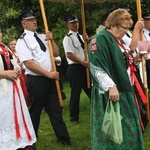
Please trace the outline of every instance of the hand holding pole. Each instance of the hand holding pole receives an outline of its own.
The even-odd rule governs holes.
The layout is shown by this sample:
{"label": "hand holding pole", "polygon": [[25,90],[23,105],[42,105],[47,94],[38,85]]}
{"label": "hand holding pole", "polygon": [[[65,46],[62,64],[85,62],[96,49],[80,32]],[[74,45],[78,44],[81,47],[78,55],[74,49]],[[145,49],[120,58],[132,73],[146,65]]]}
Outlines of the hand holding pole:
{"label": "hand holding pole", "polygon": [[[43,1],[44,0],[39,0],[41,9],[42,16],[44,24],[45,29],[45,33],[46,32],[50,31],[48,29],[47,21],[46,17],[45,12]],[[54,57],[53,55],[52,44],[50,40],[46,41],[48,42],[48,46],[49,48],[50,54],[52,65],[53,70],[56,71],[56,67]],[[60,104],[60,106],[63,106],[63,104],[61,92],[59,82],[58,80],[55,80],[56,84],[57,91]]]}

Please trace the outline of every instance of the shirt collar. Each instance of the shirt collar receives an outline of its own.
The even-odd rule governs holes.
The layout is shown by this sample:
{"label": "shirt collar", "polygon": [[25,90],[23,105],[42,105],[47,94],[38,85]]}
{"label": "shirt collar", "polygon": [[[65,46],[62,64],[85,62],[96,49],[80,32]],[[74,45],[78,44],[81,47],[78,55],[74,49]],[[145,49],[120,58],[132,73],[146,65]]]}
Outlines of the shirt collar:
{"label": "shirt collar", "polygon": [[24,32],[33,36],[35,35],[33,34],[38,32],[35,32],[28,30],[25,29]]}
{"label": "shirt collar", "polygon": [[75,32],[70,30],[68,34],[72,33],[70,34],[74,35],[77,35],[78,32]]}

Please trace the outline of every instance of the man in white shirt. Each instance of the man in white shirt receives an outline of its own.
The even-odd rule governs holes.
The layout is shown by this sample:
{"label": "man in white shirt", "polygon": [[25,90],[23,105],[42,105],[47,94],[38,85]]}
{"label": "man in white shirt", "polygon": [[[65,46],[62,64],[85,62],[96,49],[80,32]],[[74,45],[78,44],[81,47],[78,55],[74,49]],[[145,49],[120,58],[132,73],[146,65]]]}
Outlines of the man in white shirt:
{"label": "man in white shirt", "polygon": [[105,24],[106,26],[106,20],[109,14],[108,12],[107,14],[103,15],[100,20],[100,24],[98,28],[96,30],[96,34],[100,33],[98,32],[106,28]]}
{"label": "man in white shirt", "polygon": [[70,84],[71,89],[70,104],[70,121],[75,123],[79,123],[79,107],[80,95],[82,90],[82,88],[90,99],[91,93],[91,89],[87,87],[86,69],[88,66],[88,61],[85,61],[84,50],[84,45],[82,37],[78,32],[79,26],[79,24],[77,16],[73,15],[70,15],[67,19],[67,26],[69,30],[69,33],[65,36],[63,40],[63,44],[66,56],[67,61],[69,66],[67,72],[68,77]]}
{"label": "man in white shirt", "polygon": [[[145,26],[143,30],[143,33],[144,41],[149,41],[150,44],[150,12],[145,12],[147,13],[143,13],[142,18],[143,16]],[[147,78],[148,89],[150,89],[150,47],[149,45],[148,52],[148,59],[146,62]]]}
{"label": "man in white shirt", "polygon": [[[53,51],[53,53],[55,57],[59,55],[59,49],[54,40],[52,34],[49,30],[49,32],[45,34],[39,34],[36,32],[37,28],[37,22],[36,18],[29,8],[27,10],[20,15],[20,20],[22,25],[24,29],[24,32],[18,40],[16,46],[17,53],[21,62],[26,66],[26,69],[25,74],[27,75],[26,82],[27,87],[30,97],[31,105],[29,109],[30,114],[33,124],[36,135],[37,137],[38,135],[38,131],[40,120],[40,115],[43,108],[44,107],[48,115],[58,141],[59,142],[64,145],[70,145],[70,138],[65,124],[62,117],[62,108],[59,103],[56,87],[55,80],[59,80],[59,74],[57,71],[53,71],[50,57],[50,53],[48,48],[48,44],[47,40],[51,40],[52,47]],[[34,150],[36,149],[34,145]]]}

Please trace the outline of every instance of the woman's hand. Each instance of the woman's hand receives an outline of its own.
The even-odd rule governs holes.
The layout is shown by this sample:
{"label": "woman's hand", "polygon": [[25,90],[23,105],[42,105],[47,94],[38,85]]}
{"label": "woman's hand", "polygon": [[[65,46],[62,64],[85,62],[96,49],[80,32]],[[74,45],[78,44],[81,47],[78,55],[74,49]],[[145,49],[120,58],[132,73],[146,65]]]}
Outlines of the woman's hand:
{"label": "woman's hand", "polygon": [[20,75],[20,68],[19,70],[17,69],[15,70],[9,70],[5,71],[4,79],[5,78],[10,80],[14,80],[13,81],[18,79]]}
{"label": "woman's hand", "polygon": [[142,61],[142,54],[138,53],[140,54],[137,54],[134,58],[134,64],[136,64]]}
{"label": "woman's hand", "polygon": [[109,90],[109,100],[114,101],[114,102],[119,101],[119,93],[116,87],[117,86],[112,86],[114,87],[110,87]]}
{"label": "woman's hand", "polygon": [[16,67],[15,70],[17,72],[18,78],[21,74],[21,67],[19,66],[20,67]]}

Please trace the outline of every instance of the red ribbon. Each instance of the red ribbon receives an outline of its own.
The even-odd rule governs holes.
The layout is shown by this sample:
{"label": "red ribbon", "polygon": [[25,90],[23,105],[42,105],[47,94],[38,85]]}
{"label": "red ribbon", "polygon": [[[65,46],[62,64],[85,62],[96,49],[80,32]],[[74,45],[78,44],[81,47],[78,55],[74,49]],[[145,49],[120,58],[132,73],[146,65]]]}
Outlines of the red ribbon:
{"label": "red ribbon", "polygon": [[[144,93],[138,80],[137,77],[136,77],[134,72],[136,71],[136,67],[135,69],[134,65],[130,64],[133,62],[131,62],[127,65],[129,65],[131,71],[131,75],[130,73],[132,83],[136,86],[137,89],[143,103],[143,104],[147,104],[148,102],[148,101]],[[118,40],[115,38],[115,39],[120,46],[124,49],[125,52],[126,50],[126,49],[122,42]],[[129,58],[131,58],[132,57],[130,53],[127,53]]]}
{"label": "red ribbon", "polygon": [[[131,70],[130,75],[132,84],[136,86],[134,87],[136,87],[142,101],[144,105],[148,103],[148,101],[146,97],[144,91],[143,93],[143,89],[142,89],[140,84],[135,74],[136,69],[134,65],[131,63],[133,63],[131,58],[132,58],[132,55],[129,53],[127,53],[128,57],[130,62],[128,62],[128,66],[130,67],[130,72]],[[141,127],[144,131],[144,126],[142,121],[141,116],[139,112],[140,112],[140,108],[136,97],[135,95],[135,100],[137,107],[140,119],[139,119],[140,121]],[[116,39],[117,43],[124,49],[125,52],[126,50],[126,49],[122,42]]]}
{"label": "red ribbon", "polygon": [[18,140],[21,136],[20,133],[20,127],[18,122],[18,118],[16,106],[15,95],[15,82],[11,82],[13,83],[13,100],[14,112],[14,116],[16,131],[16,136]]}
{"label": "red ribbon", "polygon": [[130,66],[131,74],[131,79],[133,82],[138,91],[139,94],[144,105],[148,103],[148,101],[143,91],[143,89],[142,89],[140,84],[137,78],[137,76],[136,78],[134,71],[135,73],[136,69],[133,65]]}
{"label": "red ribbon", "polygon": [[24,71],[23,70],[19,78],[20,79],[20,83],[24,96],[27,106],[30,106],[29,95],[25,84],[26,78],[25,73],[24,75]]}
{"label": "red ribbon", "polygon": [[6,50],[4,45],[2,44],[0,44],[0,48],[1,48],[0,54],[2,54],[5,58],[8,69],[11,69],[11,64],[10,66],[11,62],[10,64],[9,52]]}
{"label": "red ribbon", "polygon": [[16,106],[15,91],[16,91],[18,95],[21,108],[21,113],[24,125],[29,142],[30,140],[31,142],[32,138],[27,125],[26,122],[22,106],[21,99],[18,87],[16,82],[14,81],[12,82],[13,86],[13,100],[14,112],[14,116],[16,131],[16,135],[17,139],[21,138],[20,129],[19,123],[18,122],[18,118]]}

